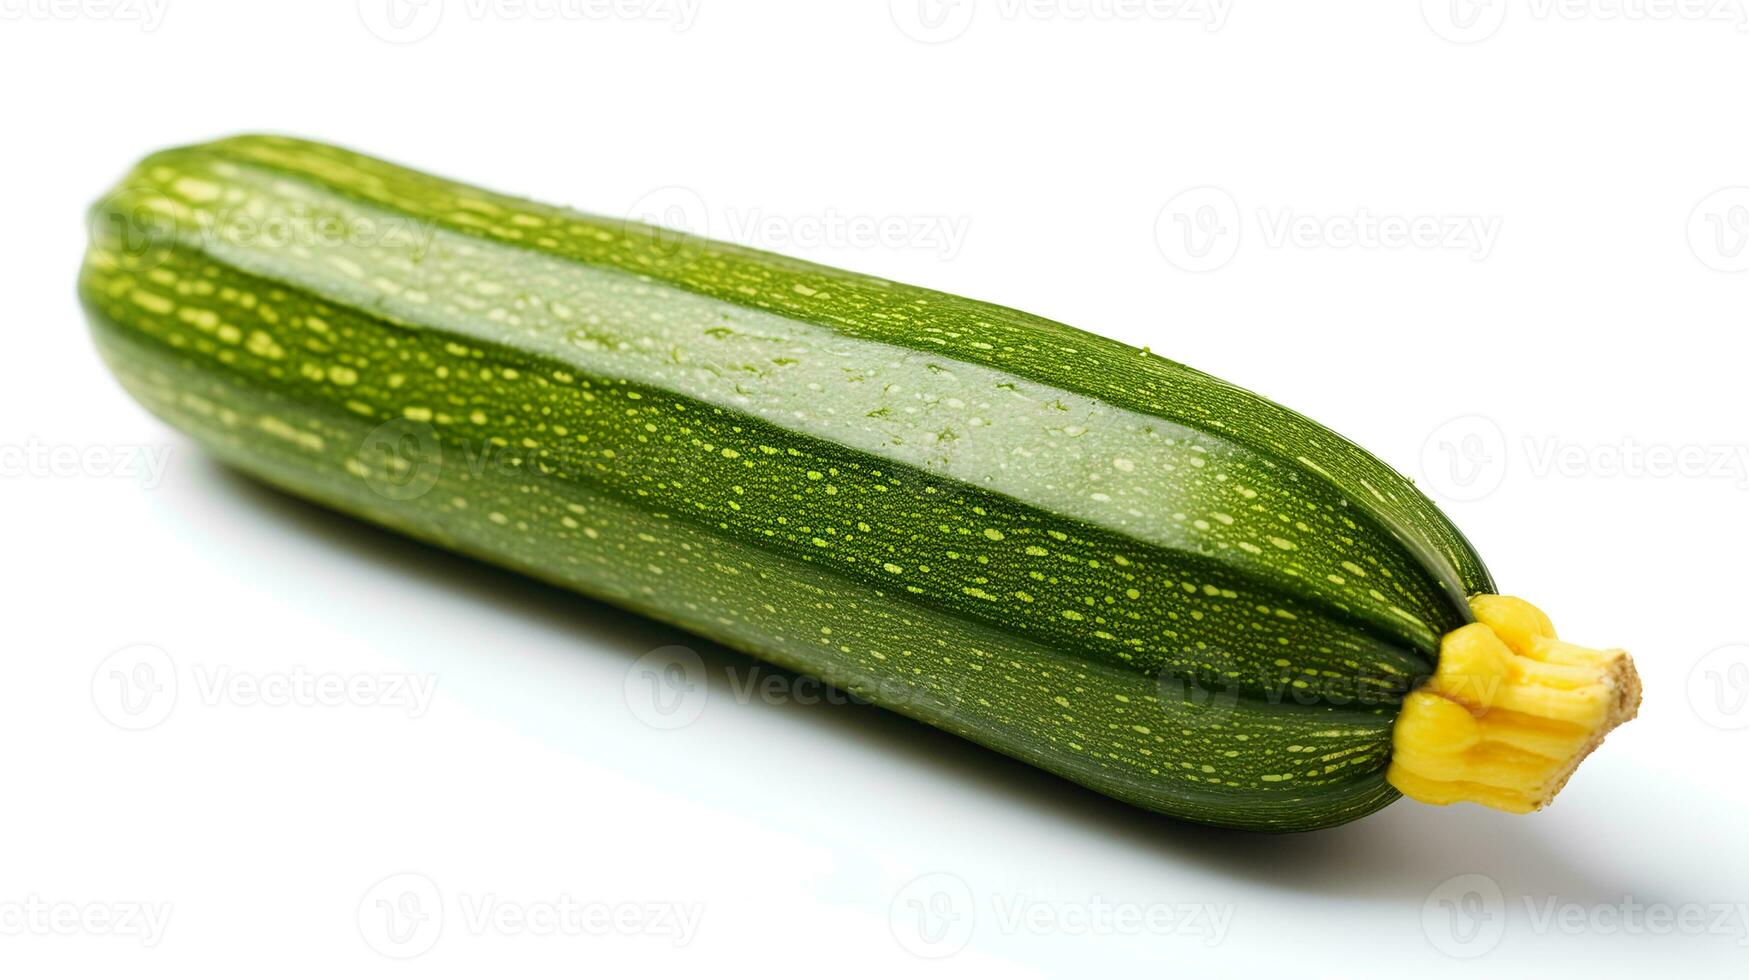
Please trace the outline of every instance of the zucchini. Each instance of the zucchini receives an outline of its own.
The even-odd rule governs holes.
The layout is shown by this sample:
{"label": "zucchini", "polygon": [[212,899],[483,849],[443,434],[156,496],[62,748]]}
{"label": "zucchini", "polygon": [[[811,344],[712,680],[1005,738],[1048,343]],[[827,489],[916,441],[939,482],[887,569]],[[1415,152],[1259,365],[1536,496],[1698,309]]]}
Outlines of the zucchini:
{"label": "zucchini", "polygon": [[1562,645],[1531,606],[1502,598],[1465,537],[1406,478],[1326,428],[1237,387],[1142,350],[1011,309],[685,235],[493,194],[324,144],[247,135],[151,155],[96,207],[79,289],[102,357],[135,399],[229,464],[297,495],[663,620],[830,684],[1127,802],[1192,821],[1272,832],[1328,827],[1374,812],[1406,792],[1434,803],[1468,799],[1515,811],[1539,807],[1605,731],[1632,715],[1639,689],[1626,655]]}

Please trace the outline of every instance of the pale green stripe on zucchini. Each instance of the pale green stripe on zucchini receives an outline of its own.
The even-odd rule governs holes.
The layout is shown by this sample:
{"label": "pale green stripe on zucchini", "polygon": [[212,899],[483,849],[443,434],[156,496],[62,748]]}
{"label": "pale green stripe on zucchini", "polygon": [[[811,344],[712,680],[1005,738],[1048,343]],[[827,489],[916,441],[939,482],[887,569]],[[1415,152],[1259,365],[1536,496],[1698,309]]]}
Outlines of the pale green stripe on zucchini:
{"label": "pale green stripe on zucchini", "polygon": [[[174,242],[137,256],[100,234],[81,283],[102,350],[126,386],[147,406],[239,467],[324,503],[679,624],[1131,802],[1206,823],[1292,831],[1349,820],[1396,798],[1382,779],[1400,695],[1429,670],[1440,636],[1470,619],[1463,597],[1492,588],[1461,535],[1400,476],[1339,437],[1254,396],[1164,359],[1022,313],[728,246],[503,198],[317,144],[247,136],[150,157],[103,206],[116,219],[151,211],[176,224]],[[301,217],[411,233],[288,247],[222,233],[242,214],[256,227]],[[394,420],[444,454],[426,493],[403,494],[378,426]],[[488,446],[493,465],[466,466]],[[1215,691],[1212,706],[1182,692]]]}

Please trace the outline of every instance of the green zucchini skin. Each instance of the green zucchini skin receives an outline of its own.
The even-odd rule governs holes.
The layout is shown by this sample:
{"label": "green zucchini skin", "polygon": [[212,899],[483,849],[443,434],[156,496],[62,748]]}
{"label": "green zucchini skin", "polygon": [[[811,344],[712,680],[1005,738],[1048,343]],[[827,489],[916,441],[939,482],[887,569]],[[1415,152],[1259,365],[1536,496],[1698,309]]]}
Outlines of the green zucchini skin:
{"label": "green zucchini skin", "polygon": [[1264,399],[1164,358],[1018,311],[702,239],[492,194],[320,143],[247,135],[151,155],[97,206],[79,289],[101,354],[133,397],[225,461],[274,485],[354,515],[644,613],[803,673],[1130,803],[1199,823],[1266,831],[1306,831],[1362,817],[1397,798],[1383,778],[1400,697],[1431,670],[1440,635],[1471,621],[1465,597],[1494,590],[1484,566],[1456,528],[1402,476],[1338,435]]}

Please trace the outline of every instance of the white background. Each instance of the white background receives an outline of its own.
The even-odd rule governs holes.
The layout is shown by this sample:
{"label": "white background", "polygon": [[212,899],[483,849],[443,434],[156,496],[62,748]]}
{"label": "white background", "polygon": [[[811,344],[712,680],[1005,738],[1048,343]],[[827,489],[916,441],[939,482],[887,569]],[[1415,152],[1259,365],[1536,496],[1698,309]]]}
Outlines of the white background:
{"label": "white background", "polygon": [[[0,815],[0,973],[9,976],[845,976],[939,975],[1251,977],[1268,968],[1305,976],[1740,975],[1749,959],[1749,766],[1749,590],[1749,415],[1743,383],[1749,306],[1749,41],[1740,4],[1265,3],[749,2],[501,3],[429,0],[391,21],[386,1],[0,0],[6,353],[0,360],[4,606],[0,715],[8,789]],[[1339,830],[1282,839],[1208,831],[1134,811],[872,707],[809,703],[818,693],[673,629],[432,551],[260,489],[223,471],[123,396],[94,356],[72,291],[90,202],[150,149],[254,129],[323,138],[494,188],[610,214],[658,214],[712,235],[1020,307],[1142,345],[1254,389],[1339,429],[1423,483],[1471,536],[1505,588],[1543,605],[1572,639],[1635,651],[1647,686],[1645,711],[1586,765],[1552,810],[1530,818],[1404,803]],[[435,684],[429,702],[362,690],[332,703],[264,704],[250,689],[292,678]],[[682,728],[652,728],[644,669],[664,659],[697,669]],[[500,915],[539,914],[565,898],[612,914],[608,928],[516,930]],[[150,678],[158,694],[138,716],[118,704],[119,678]],[[103,920],[145,907],[169,918],[162,930]],[[778,694],[740,693],[766,675]]]}

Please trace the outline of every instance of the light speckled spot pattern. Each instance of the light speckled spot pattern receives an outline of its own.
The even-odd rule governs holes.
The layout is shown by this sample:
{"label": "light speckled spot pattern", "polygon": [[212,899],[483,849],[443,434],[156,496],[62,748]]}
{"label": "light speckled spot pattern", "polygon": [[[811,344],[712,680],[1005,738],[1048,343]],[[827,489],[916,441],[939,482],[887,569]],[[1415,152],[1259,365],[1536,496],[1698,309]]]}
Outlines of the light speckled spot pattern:
{"label": "light speckled spot pattern", "polygon": [[[1013,311],[497,197],[312,143],[244,137],[148,159],[109,206],[171,216],[179,233],[143,261],[102,240],[89,253],[82,288],[105,356],[140,401],[248,471],[339,508],[683,625],[1129,801],[1204,822],[1290,831],[1355,818],[1395,798],[1382,779],[1397,699],[1428,667],[1437,636],[1467,620],[1449,597],[1488,589],[1480,564],[1442,518],[1431,533],[1412,487],[1338,438],[1261,400],[1172,363]],[[432,226],[410,241],[275,247],[205,233],[231,206],[263,219],[310,211],[351,222],[405,219]],[[399,418],[442,452],[431,488],[399,500],[372,489],[407,479],[408,459],[372,452],[371,431]],[[1104,377],[1086,360],[1123,355]],[[1237,424],[1257,404],[1261,431]],[[1125,398],[1103,390],[1133,373]],[[1196,411],[1162,411],[1168,394]]]}

